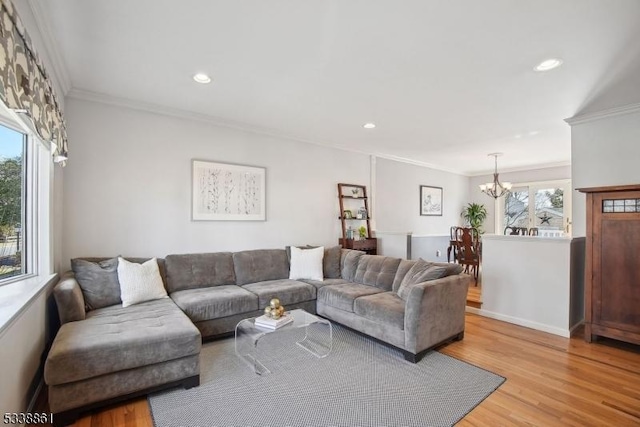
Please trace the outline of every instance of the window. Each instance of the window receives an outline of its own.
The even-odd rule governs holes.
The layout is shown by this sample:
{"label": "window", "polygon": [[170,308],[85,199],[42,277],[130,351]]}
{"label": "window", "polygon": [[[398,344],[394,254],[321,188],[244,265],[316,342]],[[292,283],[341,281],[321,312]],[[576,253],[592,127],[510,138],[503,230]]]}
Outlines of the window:
{"label": "window", "polygon": [[26,135],[6,126],[0,125],[0,281],[27,273],[25,246],[26,192],[25,178],[26,164]]}
{"label": "window", "polygon": [[556,237],[570,235],[571,229],[571,189],[569,180],[518,184],[514,184],[509,194],[496,201],[496,212],[501,213],[496,218],[496,233],[500,234],[508,227],[537,228],[540,236]]}

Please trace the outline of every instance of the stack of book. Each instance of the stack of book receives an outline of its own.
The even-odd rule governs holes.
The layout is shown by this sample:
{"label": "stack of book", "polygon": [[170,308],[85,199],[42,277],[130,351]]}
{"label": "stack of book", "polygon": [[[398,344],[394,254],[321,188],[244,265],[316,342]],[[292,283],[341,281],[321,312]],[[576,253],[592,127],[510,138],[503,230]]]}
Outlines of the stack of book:
{"label": "stack of book", "polygon": [[278,319],[274,319],[265,315],[256,318],[254,322],[256,326],[271,329],[277,329],[293,321],[293,316],[285,314]]}

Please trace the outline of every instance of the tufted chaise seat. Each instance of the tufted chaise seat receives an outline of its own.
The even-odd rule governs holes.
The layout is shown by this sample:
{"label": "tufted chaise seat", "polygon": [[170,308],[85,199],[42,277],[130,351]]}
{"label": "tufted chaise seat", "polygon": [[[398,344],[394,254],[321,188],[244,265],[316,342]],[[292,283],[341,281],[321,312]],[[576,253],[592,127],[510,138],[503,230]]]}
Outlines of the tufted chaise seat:
{"label": "tufted chaise seat", "polygon": [[[116,394],[118,388],[130,392],[134,383],[141,390],[161,384],[199,375],[199,354],[201,346],[200,332],[170,298],[164,298],[124,308],[120,305],[107,307],[88,312],[84,320],[64,324],[60,329],[51,349],[45,365],[45,382],[49,384],[50,406],[53,412],[60,413],[87,403],[103,400]],[[153,372],[162,373],[154,376]]]}

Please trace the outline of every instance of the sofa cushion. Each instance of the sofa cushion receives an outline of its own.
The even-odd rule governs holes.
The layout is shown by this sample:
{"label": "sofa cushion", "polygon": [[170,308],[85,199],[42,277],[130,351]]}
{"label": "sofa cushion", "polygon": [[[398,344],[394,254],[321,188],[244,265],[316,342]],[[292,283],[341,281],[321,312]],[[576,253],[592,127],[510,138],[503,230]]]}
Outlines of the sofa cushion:
{"label": "sofa cushion", "polygon": [[71,265],[78,283],[82,291],[84,299],[86,311],[97,309],[114,305],[121,303],[120,287],[117,273],[118,257],[97,261],[76,258],[71,260]]}
{"label": "sofa cushion", "polygon": [[341,273],[341,278],[348,281],[353,281],[356,271],[360,257],[364,256],[365,252],[355,250],[345,249],[341,249],[340,269]]}
{"label": "sofa cushion", "polygon": [[193,322],[197,322],[215,319],[258,310],[258,298],[255,294],[235,285],[221,285],[215,287],[184,290],[172,293],[171,297],[174,301],[187,315]]}
{"label": "sofa cushion", "polygon": [[272,298],[278,298],[283,306],[287,309],[287,305],[308,301],[316,299],[316,288],[310,284],[295,280],[286,279],[282,280],[273,280],[254,283],[242,286],[242,288],[255,294],[258,296],[258,309],[266,308]]}
{"label": "sofa cushion", "polygon": [[45,382],[50,385],[63,384],[139,367],[199,354],[201,346],[201,337],[198,330],[189,319],[169,298],[151,301],[125,308],[118,305],[95,310],[88,313],[86,319],[82,321],[66,323],[59,329],[45,364]]}
{"label": "sofa cushion", "polygon": [[324,248],[322,247],[304,249],[295,247],[290,247],[290,270],[289,279],[295,280],[304,279],[310,279],[319,281],[323,281],[323,266]]}
{"label": "sofa cushion", "polygon": [[329,279],[325,278],[323,281],[319,281],[306,279],[301,279],[300,281],[310,284],[314,286],[318,289],[324,286],[331,285],[351,283],[347,281],[342,279],[336,278],[338,279]]}
{"label": "sofa cushion", "polygon": [[233,261],[237,285],[241,286],[246,284],[274,280],[288,279],[289,275],[289,264],[284,249],[270,249],[268,250],[254,250],[237,252],[233,254]]}
{"label": "sofa cushion", "polygon": [[[323,272],[324,278],[335,279],[341,278],[341,246],[335,246],[333,247],[325,247],[323,261]],[[290,250],[291,246],[286,246],[285,249],[287,255],[287,259],[291,262]],[[305,246],[297,246],[301,249],[313,249],[318,247],[316,246],[307,245]]]}
{"label": "sofa cushion", "polygon": [[[406,274],[414,265],[418,260],[406,260],[402,259],[400,263],[395,277],[393,283],[392,291],[397,292]],[[425,261],[435,266],[443,266],[447,268],[445,276],[460,274],[463,270],[463,266],[459,264],[455,263],[440,263]],[[423,261],[425,260],[419,259]]]}
{"label": "sofa cushion", "polygon": [[232,253],[228,252],[220,252],[216,253],[185,254],[173,255],[167,255],[166,260],[167,286],[169,293],[171,293],[182,290],[224,285],[232,285],[236,284]]}
{"label": "sofa cushion", "polygon": [[393,292],[383,292],[377,294],[359,297],[354,301],[354,313],[366,318],[382,324],[391,325],[399,329],[404,330],[405,301],[399,297]]}
{"label": "sofa cushion", "polygon": [[329,306],[348,312],[353,312],[354,300],[359,297],[375,294],[383,292],[382,290],[376,287],[362,284],[352,283],[350,282],[345,284],[329,285],[318,289],[318,301]]}
{"label": "sofa cushion", "polygon": [[422,260],[418,260],[410,270],[406,274],[402,281],[400,286],[397,291],[398,296],[404,300],[406,300],[412,287],[417,284],[427,281],[435,280],[446,276],[447,272],[447,266],[437,266],[432,263]]}
{"label": "sofa cushion", "polygon": [[394,279],[401,260],[398,258],[387,257],[376,255],[363,255],[359,260],[353,282],[374,286],[387,291],[391,291]]}
{"label": "sofa cushion", "polygon": [[141,264],[127,261],[119,256],[117,269],[122,301],[122,306],[125,307],[147,301],[163,298],[169,298],[159,272],[157,261],[153,258]]}

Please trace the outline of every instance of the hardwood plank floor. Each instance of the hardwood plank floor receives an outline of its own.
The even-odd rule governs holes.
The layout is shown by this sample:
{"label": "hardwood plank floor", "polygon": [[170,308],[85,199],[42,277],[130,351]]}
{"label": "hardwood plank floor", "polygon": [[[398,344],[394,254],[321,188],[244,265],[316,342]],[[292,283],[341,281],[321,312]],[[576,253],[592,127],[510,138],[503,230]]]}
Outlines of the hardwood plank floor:
{"label": "hardwood plank floor", "polygon": [[[464,340],[444,346],[438,350],[443,353],[506,377],[508,381],[460,421],[460,426],[640,426],[640,347],[604,339],[589,345],[583,341],[581,332],[571,339],[564,338],[468,313]],[[112,426],[149,427],[153,425],[146,399],[138,399],[90,415],[78,421],[75,427],[108,427]]]}

